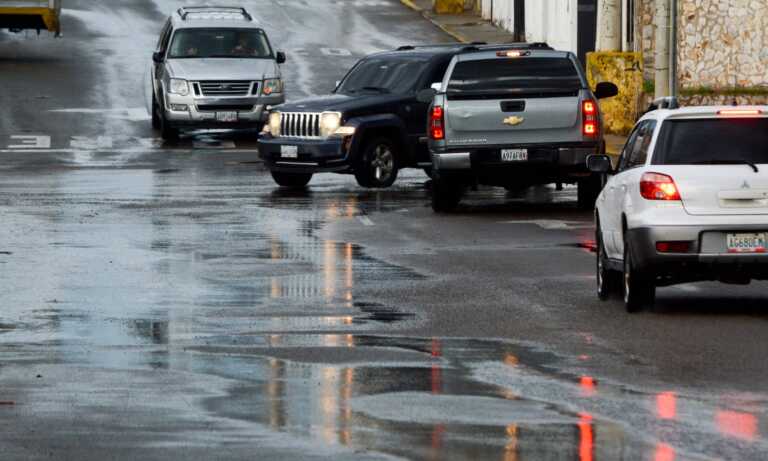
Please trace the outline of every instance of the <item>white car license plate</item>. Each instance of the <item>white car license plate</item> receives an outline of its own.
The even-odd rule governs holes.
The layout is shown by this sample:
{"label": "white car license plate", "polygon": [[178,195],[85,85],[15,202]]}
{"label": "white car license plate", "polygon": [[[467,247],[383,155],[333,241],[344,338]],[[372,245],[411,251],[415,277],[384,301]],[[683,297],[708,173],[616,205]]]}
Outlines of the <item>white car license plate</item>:
{"label": "white car license plate", "polygon": [[224,112],[218,112],[216,113],[216,117],[217,121],[222,122],[237,122],[238,120],[238,113],[233,111],[228,111]]}
{"label": "white car license plate", "polygon": [[501,162],[511,162],[528,161],[528,153],[527,149],[501,149]]}
{"label": "white car license plate", "polygon": [[298,157],[298,147],[296,146],[286,145],[282,145],[281,148],[281,158],[292,159],[297,159]]}
{"label": "white car license plate", "polygon": [[766,233],[730,233],[726,235],[727,241],[727,249],[729,253],[766,253]]}

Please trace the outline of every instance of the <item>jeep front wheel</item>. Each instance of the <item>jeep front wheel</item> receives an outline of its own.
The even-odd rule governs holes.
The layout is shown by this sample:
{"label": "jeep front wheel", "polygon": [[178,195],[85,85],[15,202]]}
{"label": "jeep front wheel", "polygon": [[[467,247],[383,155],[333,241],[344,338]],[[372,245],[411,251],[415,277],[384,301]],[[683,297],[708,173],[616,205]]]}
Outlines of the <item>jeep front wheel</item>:
{"label": "jeep front wheel", "polygon": [[360,186],[370,188],[386,188],[391,186],[395,182],[398,173],[396,156],[392,142],[386,138],[378,138],[367,144],[364,150],[360,163],[355,169],[354,174],[357,181]]}
{"label": "jeep front wheel", "polygon": [[309,183],[313,175],[312,173],[290,173],[271,171],[271,174],[274,180],[279,186],[293,188],[303,188]]}

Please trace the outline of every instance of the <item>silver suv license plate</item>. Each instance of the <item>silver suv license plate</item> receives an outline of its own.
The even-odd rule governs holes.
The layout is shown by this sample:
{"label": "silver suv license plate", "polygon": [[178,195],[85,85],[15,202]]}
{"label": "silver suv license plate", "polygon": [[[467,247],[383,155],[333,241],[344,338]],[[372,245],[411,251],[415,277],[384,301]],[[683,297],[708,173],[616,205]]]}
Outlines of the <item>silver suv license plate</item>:
{"label": "silver suv license plate", "polygon": [[727,236],[727,249],[729,253],[766,253],[766,233],[730,233]]}
{"label": "silver suv license plate", "polygon": [[228,111],[226,112],[218,112],[216,113],[216,117],[217,121],[222,122],[237,122],[238,120],[238,112]]}
{"label": "silver suv license plate", "polygon": [[528,153],[527,149],[501,149],[501,162],[511,162],[528,161]]}

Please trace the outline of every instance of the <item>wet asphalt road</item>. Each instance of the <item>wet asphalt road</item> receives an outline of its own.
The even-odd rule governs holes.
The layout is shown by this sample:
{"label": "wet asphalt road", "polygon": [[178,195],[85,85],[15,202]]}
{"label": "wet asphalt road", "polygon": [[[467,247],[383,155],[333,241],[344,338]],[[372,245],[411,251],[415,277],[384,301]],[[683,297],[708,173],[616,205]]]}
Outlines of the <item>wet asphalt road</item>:
{"label": "wet asphalt road", "polygon": [[[426,176],[410,170],[389,190],[365,191],[346,176],[319,175],[305,192],[280,191],[255,157],[255,133],[201,133],[164,146],[149,127],[143,91],[149,56],[164,15],[182,2],[71,0],[65,15],[63,40],[0,34],[0,447],[3,459],[407,459],[602,460],[765,459],[768,454],[766,405],[768,313],[766,283],[742,287],[700,284],[660,290],[656,309],[629,317],[617,302],[599,303],[593,293],[592,225],[589,214],[575,210],[573,190],[533,189],[518,197],[491,190],[476,191],[454,216],[434,216],[429,209]],[[447,41],[441,33],[395,0],[264,0],[242,2],[260,15],[275,45],[290,55],[285,71],[292,98],[325,92],[361,54],[409,43]]]}

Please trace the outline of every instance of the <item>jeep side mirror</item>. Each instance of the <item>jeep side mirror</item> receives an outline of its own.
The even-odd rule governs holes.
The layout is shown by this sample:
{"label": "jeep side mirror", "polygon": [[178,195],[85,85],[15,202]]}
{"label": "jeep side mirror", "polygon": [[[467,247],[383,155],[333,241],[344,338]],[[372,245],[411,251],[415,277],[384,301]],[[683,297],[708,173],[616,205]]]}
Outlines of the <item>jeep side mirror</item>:
{"label": "jeep side mirror", "polygon": [[597,99],[601,99],[608,98],[616,96],[619,92],[618,87],[614,84],[610,82],[602,82],[597,84],[594,94]]}
{"label": "jeep side mirror", "polygon": [[425,103],[430,103],[433,101],[434,97],[437,93],[437,91],[431,88],[421,90],[416,94],[416,98],[418,102]]}
{"label": "jeep side mirror", "polygon": [[162,63],[163,61],[163,53],[161,52],[155,51],[152,56],[152,60],[156,63]]}
{"label": "jeep side mirror", "polygon": [[613,172],[613,168],[611,160],[609,156],[602,154],[594,154],[588,156],[586,160],[588,170],[594,173],[608,174]]}
{"label": "jeep side mirror", "polygon": [[286,54],[283,52],[282,51],[278,51],[276,54],[276,60],[277,64],[282,64],[286,62]]}

